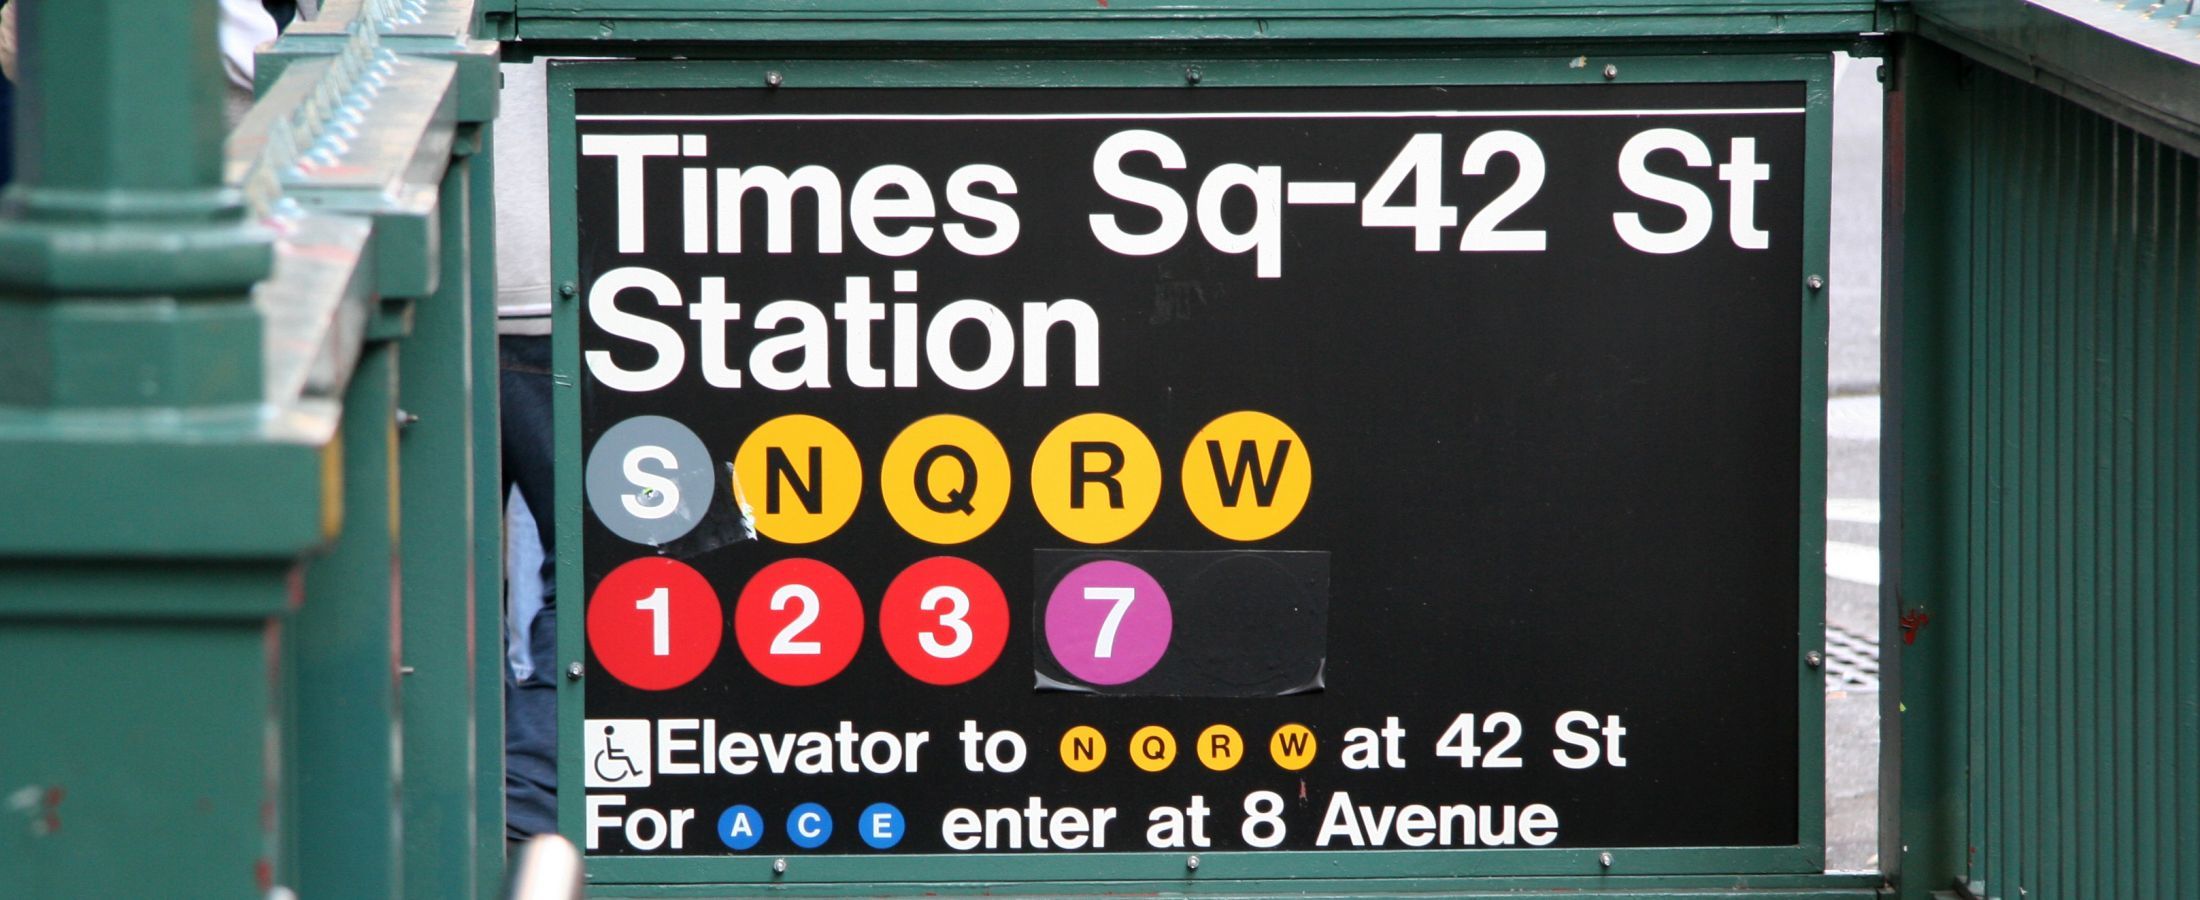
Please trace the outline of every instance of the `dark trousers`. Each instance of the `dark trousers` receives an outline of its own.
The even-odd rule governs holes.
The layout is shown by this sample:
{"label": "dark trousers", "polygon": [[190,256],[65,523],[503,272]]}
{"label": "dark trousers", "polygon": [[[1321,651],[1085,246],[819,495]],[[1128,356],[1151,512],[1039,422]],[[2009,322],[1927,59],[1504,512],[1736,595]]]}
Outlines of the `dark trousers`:
{"label": "dark trousers", "polygon": [[12,179],[13,151],[12,147],[13,137],[12,131],[13,87],[4,77],[0,77],[0,186],[6,186]]}
{"label": "dark trousers", "polygon": [[556,831],[557,674],[562,668],[556,652],[555,517],[549,336],[504,336],[499,337],[502,456],[505,494],[515,485],[534,517],[543,553],[544,605],[526,632],[534,671],[525,681],[512,679],[507,668],[505,700],[507,838],[517,839]]}

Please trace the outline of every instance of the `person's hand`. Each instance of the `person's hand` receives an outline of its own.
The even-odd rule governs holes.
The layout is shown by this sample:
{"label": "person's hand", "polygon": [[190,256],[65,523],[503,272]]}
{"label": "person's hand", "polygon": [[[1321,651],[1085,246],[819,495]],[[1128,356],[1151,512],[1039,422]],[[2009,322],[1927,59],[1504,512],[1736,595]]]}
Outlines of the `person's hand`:
{"label": "person's hand", "polygon": [[4,0],[0,0],[0,76],[13,83],[16,79],[16,38],[15,5]]}

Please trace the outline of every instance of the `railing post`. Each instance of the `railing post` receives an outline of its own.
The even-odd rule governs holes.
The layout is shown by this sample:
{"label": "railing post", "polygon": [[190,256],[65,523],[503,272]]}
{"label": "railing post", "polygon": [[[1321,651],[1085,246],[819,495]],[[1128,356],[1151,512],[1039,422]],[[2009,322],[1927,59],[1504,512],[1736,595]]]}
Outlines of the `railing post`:
{"label": "railing post", "polygon": [[476,464],[474,489],[475,545],[474,718],[477,897],[496,897],[502,883],[505,858],[504,800],[503,587],[504,536],[502,522],[501,454],[487,449],[501,446],[498,348],[495,327],[496,309],[494,124],[479,125],[480,148],[467,163],[470,170],[471,280],[473,423],[472,447]]}
{"label": "railing post", "polygon": [[[306,895],[490,896],[502,872],[499,588],[493,342],[481,299],[494,294],[487,270],[487,198],[481,139],[496,110],[496,44],[471,40],[477,15],[471,3],[324,3],[320,18],[298,21],[257,62],[264,105],[301,111],[301,133],[314,147],[296,168],[278,168],[285,198],[314,210],[372,218],[378,316],[367,327],[369,345],[345,412],[396,436],[351,465],[358,502],[373,504],[326,559],[313,563],[298,628],[334,652],[302,658],[298,675],[299,744],[299,759],[297,872]],[[346,727],[392,731],[397,740],[362,749]],[[352,705],[350,718],[316,712],[334,702]]]}
{"label": "railing post", "polygon": [[[1963,461],[1949,455],[1970,419],[1965,391],[1950,389],[1970,342],[1954,330],[1963,324],[1945,287],[1956,278],[1949,262],[1968,235],[1962,213],[1969,206],[1968,179],[1950,178],[1969,151],[1960,63],[1952,54],[1914,38],[1904,38],[1890,63],[1895,74],[1889,93],[1885,312],[1890,416],[1881,484],[1883,508],[1892,510],[1881,539],[1888,552],[1888,578],[1882,594],[1883,677],[1894,688],[1883,697],[1882,792],[1893,799],[1882,808],[1882,866],[1905,897],[1950,888],[1966,871],[1964,759],[1968,716],[1964,706],[1962,620],[1966,615],[1957,578],[1967,559],[1959,530]],[[1929,616],[1929,628],[1903,638],[1903,616],[1914,611]]]}
{"label": "railing post", "polygon": [[400,553],[404,568],[402,629],[405,709],[405,774],[403,792],[407,897],[462,893],[475,874],[476,856],[474,724],[477,716],[475,629],[496,627],[498,619],[476,619],[474,530],[497,525],[475,519],[475,472],[472,348],[472,318],[470,163],[477,156],[472,141],[461,137],[441,186],[438,292],[418,303],[413,332],[398,345],[400,402],[406,422],[399,445],[403,476]]}
{"label": "railing post", "polygon": [[399,897],[403,868],[398,798],[401,770],[398,670],[398,466],[395,409],[398,351],[387,341],[367,344],[344,401],[343,427],[345,531],[336,544],[307,568],[303,603],[293,632],[296,754],[295,834],[301,851],[290,883],[305,897]]}
{"label": "railing post", "polygon": [[0,510],[0,812],[0,896],[126,896],[164,889],[233,897],[264,893],[271,884],[274,823],[267,814],[280,774],[270,759],[278,621],[293,598],[294,557],[321,539],[337,514],[322,489],[323,453],[311,433],[276,436],[263,417],[263,329],[247,291],[270,270],[270,240],[222,181],[222,97],[212,0],[73,0],[22,5],[14,183],[0,199]]}
{"label": "railing post", "polygon": [[222,95],[212,0],[77,0],[26,5],[19,13],[23,79],[18,97],[17,180],[0,200],[0,329],[0,405],[41,408],[192,406],[250,403],[261,399],[261,329],[244,292],[270,270],[269,237],[247,223],[240,195],[222,185]]}

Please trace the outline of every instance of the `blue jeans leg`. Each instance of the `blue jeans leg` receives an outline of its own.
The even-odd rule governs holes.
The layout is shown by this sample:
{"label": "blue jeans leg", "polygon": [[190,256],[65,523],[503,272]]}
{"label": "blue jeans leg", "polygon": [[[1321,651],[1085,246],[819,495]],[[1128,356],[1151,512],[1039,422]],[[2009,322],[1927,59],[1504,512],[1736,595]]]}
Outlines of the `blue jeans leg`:
{"label": "blue jeans leg", "polygon": [[506,758],[507,838],[518,839],[556,831],[556,773],[557,705],[556,606],[546,606],[539,612],[529,627],[529,644],[536,668],[526,681],[506,680]]}

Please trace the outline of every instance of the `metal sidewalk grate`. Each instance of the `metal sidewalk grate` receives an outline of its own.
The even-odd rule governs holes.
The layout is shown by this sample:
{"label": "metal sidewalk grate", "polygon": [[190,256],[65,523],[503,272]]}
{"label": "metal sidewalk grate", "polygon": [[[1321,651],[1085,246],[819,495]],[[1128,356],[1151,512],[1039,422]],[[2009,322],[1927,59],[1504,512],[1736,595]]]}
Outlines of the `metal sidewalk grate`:
{"label": "metal sidewalk grate", "polygon": [[1828,692],[1844,691],[1875,692],[1880,690],[1880,647],[1875,639],[1829,624],[1825,634],[1825,668],[1826,688]]}

